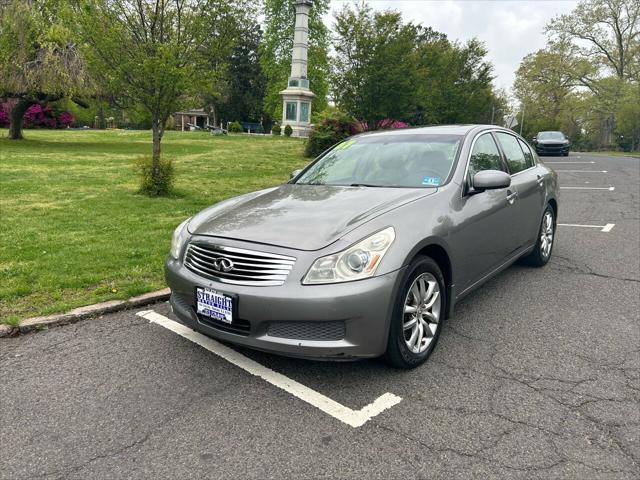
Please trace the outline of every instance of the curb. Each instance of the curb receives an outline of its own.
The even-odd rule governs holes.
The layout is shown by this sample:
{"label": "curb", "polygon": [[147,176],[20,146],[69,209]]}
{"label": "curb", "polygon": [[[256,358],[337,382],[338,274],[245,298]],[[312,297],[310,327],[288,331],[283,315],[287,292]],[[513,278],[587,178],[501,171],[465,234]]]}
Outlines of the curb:
{"label": "curb", "polygon": [[100,316],[107,313],[111,313],[128,309],[135,308],[158,302],[167,300],[170,295],[170,289],[166,288],[161,290],[130,298],[126,300],[113,300],[77,308],[65,313],[46,316],[34,317],[23,320],[16,328],[8,325],[0,325],[0,337],[14,336],[20,333],[28,333],[33,331],[56,326],[70,324],[86,318]]}

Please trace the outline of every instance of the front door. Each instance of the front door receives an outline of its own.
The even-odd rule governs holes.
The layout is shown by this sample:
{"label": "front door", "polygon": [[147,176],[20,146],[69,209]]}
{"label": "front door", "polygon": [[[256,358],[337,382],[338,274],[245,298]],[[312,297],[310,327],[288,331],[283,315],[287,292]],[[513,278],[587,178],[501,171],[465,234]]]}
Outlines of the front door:
{"label": "front door", "polygon": [[456,277],[456,281],[459,291],[464,291],[504,263],[506,259],[518,249],[517,234],[513,230],[511,225],[514,215],[516,193],[513,187],[476,193],[471,191],[471,180],[477,172],[487,170],[507,171],[495,141],[491,133],[484,133],[475,140],[469,162],[465,185],[460,198],[453,209],[454,232],[450,239],[452,251],[456,255],[459,268]]}

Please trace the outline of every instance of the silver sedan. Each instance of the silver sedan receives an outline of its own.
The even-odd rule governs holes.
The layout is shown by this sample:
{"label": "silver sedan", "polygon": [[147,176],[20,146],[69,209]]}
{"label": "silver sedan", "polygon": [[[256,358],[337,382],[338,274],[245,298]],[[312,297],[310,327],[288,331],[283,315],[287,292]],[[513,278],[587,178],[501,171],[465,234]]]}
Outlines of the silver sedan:
{"label": "silver sedan", "polygon": [[274,353],[317,359],[348,359],[384,356],[393,366],[411,368],[423,363],[434,349],[445,319],[453,314],[455,303],[520,258],[533,266],[545,266],[552,253],[558,209],[558,175],[540,161],[531,147],[512,131],[492,126],[444,126],[370,133],[350,138],[326,152],[283,185],[233,198],[209,207],[177,227],[165,269],[175,316],[189,327],[218,339]]}

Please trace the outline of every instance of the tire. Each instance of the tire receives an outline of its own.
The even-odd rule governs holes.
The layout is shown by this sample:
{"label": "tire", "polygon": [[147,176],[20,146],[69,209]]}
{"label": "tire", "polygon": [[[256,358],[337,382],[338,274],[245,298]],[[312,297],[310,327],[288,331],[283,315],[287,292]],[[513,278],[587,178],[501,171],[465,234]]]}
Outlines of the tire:
{"label": "tire", "polygon": [[[533,251],[528,256],[523,259],[526,264],[536,267],[542,267],[546,265],[551,257],[555,240],[556,224],[555,214],[553,208],[549,205],[548,205],[543,215],[538,233],[536,244]],[[542,240],[546,238],[546,243]]]}
{"label": "tire", "polygon": [[569,152],[567,152],[563,153],[564,158],[565,157],[568,157],[569,156]]}
{"label": "tire", "polygon": [[[386,362],[395,368],[410,369],[417,367],[426,361],[434,349],[440,334],[445,317],[447,297],[446,287],[443,275],[437,263],[431,257],[419,256],[411,263],[406,272],[394,303],[385,358]],[[418,292],[423,299],[428,298],[428,302],[418,302],[414,292]],[[415,336],[414,351],[408,344]],[[416,313],[403,313],[412,308],[416,308]],[[415,322],[413,327],[408,327],[414,318]]]}

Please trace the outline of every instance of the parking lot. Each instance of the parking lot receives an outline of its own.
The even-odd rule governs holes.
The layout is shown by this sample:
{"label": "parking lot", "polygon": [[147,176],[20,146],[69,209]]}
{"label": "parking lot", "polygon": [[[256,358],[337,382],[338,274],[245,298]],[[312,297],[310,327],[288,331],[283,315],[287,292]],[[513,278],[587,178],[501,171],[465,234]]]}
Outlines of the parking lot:
{"label": "parking lot", "polygon": [[224,346],[174,326],[166,303],[23,336],[0,340],[0,479],[47,478],[517,478],[636,479],[640,474],[640,159],[573,154],[567,158],[544,158],[559,174],[562,188],[558,231],[551,263],[541,270],[515,265],[466,298],[447,322],[435,351],[428,362],[414,371],[395,371],[378,360],[350,363],[324,363],[290,359]]}

